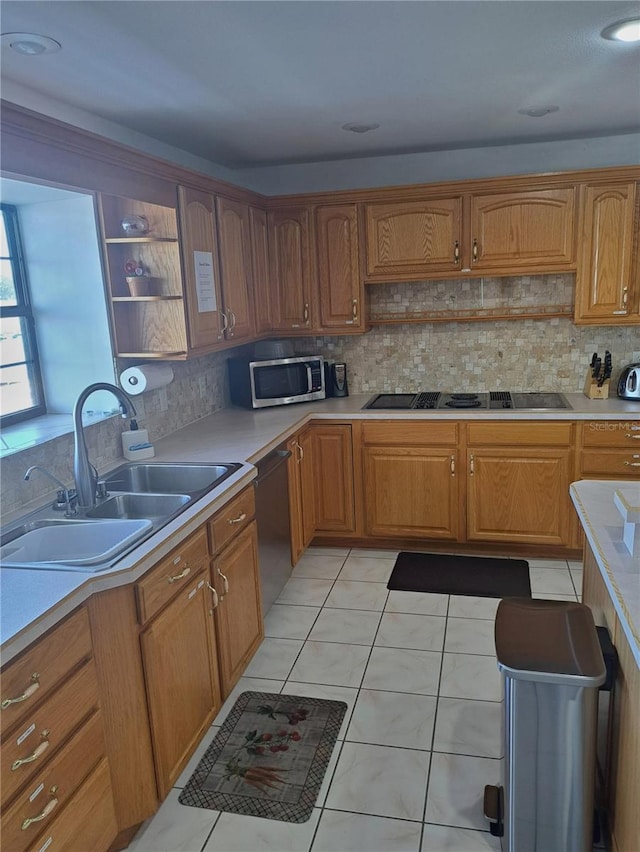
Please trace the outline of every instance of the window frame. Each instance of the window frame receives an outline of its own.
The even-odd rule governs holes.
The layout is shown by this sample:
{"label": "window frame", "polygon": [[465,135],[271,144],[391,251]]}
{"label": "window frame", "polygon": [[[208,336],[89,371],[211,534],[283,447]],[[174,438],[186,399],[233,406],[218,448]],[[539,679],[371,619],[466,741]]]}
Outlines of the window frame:
{"label": "window frame", "polygon": [[7,259],[11,265],[17,305],[13,306],[0,305],[0,317],[17,317],[23,319],[25,361],[12,364],[2,364],[4,368],[24,363],[27,367],[32,393],[36,400],[34,405],[9,414],[0,414],[0,423],[2,427],[32,419],[46,414],[46,403],[37,343],[36,325],[32,309],[27,272],[21,236],[18,210],[15,205],[0,203],[0,211],[3,218],[9,253]]}

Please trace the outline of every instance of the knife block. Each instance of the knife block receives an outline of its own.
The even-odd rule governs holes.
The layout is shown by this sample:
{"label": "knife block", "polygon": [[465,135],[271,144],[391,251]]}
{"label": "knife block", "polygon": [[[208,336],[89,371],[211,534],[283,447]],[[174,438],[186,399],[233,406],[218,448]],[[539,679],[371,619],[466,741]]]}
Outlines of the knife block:
{"label": "knife block", "polygon": [[606,379],[602,385],[603,386],[598,386],[597,380],[593,378],[591,371],[589,369],[584,386],[584,394],[591,399],[605,399],[609,398],[609,391],[610,379]]}

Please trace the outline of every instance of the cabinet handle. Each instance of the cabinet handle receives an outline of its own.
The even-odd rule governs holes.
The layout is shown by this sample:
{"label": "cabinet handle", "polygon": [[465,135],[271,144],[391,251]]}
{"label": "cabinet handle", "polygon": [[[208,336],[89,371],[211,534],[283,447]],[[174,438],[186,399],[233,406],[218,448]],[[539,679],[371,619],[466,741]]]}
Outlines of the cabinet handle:
{"label": "cabinet handle", "polygon": [[213,585],[212,586],[208,580],[206,586],[211,592],[213,596],[213,609],[217,608],[219,604],[219,597],[217,591]]}
{"label": "cabinet handle", "polygon": [[[625,438],[640,440],[640,435],[633,435],[626,433],[625,436]],[[632,429],[637,427],[631,427]]]}
{"label": "cabinet handle", "polygon": [[622,294],[622,307],[626,309],[627,305],[628,297],[628,288],[626,285],[623,289]]}
{"label": "cabinet handle", "polygon": [[309,304],[305,302],[304,306],[303,315],[303,319],[306,325],[307,324],[309,323]]}
{"label": "cabinet handle", "polygon": [[229,586],[228,579],[220,570],[221,569],[217,568],[217,572],[220,577],[222,578],[224,586],[224,595],[228,594],[229,590]]}
{"label": "cabinet handle", "polygon": [[472,454],[470,457],[470,475],[473,476],[474,474],[474,457]]}
{"label": "cabinet handle", "polygon": [[455,457],[452,455],[450,458],[450,471],[452,476],[455,476]]}
{"label": "cabinet handle", "polygon": [[15,698],[2,700],[0,705],[1,709],[6,709],[12,705],[23,702],[32,696],[40,687],[39,680],[40,675],[35,671],[31,676],[31,685],[19,696]]}
{"label": "cabinet handle", "polygon": [[191,568],[187,565],[179,574],[172,576],[168,576],[168,581],[170,585],[177,581],[187,576],[190,572]]}
{"label": "cabinet handle", "polygon": [[640,431],[640,425],[637,426],[632,424],[629,428],[630,428],[631,431]]}
{"label": "cabinet handle", "polygon": [[38,759],[46,750],[49,747],[50,743],[48,739],[45,738],[49,736],[49,730],[42,731],[41,737],[44,739],[37,747],[31,755],[25,758],[21,758],[14,761],[11,766],[11,772],[16,771],[20,766],[31,763]]}
{"label": "cabinet handle", "polygon": [[460,250],[459,241],[455,241],[454,246],[454,256],[453,254],[454,262],[455,264],[459,264],[460,260]]}
{"label": "cabinet handle", "polygon": [[630,462],[624,461],[623,464],[624,466],[639,467],[640,467],[640,462]]}
{"label": "cabinet handle", "polygon": [[352,315],[354,319],[357,319],[358,315],[358,303],[357,299],[354,298],[352,302]]}
{"label": "cabinet handle", "polygon": [[238,517],[230,519],[228,519],[228,523],[231,525],[237,524],[243,522],[246,518],[247,517],[246,513],[241,513]]}
{"label": "cabinet handle", "polygon": [[21,825],[21,830],[24,831],[31,825],[47,818],[52,812],[58,804],[58,799],[54,797],[57,792],[57,785],[55,785],[50,789],[50,794],[52,797],[43,810],[38,816],[26,818]]}
{"label": "cabinet handle", "polygon": [[221,316],[223,321],[223,326],[221,331],[223,335],[228,329],[229,331],[229,323],[227,315],[224,311],[220,311]]}
{"label": "cabinet handle", "polygon": [[478,247],[478,243],[477,239],[473,239],[472,258],[474,263],[478,260],[479,252]]}
{"label": "cabinet handle", "polygon": [[295,442],[298,452],[298,460],[299,464],[303,460],[304,456],[304,452],[303,448],[299,443],[298,441]]}
{"label": "cabinet handle", "polygon": [[228,310],[229,322],[229,326],[228,331],[232,334],[234,329],[236,325],[236,320],[234,312],[229,308]]}

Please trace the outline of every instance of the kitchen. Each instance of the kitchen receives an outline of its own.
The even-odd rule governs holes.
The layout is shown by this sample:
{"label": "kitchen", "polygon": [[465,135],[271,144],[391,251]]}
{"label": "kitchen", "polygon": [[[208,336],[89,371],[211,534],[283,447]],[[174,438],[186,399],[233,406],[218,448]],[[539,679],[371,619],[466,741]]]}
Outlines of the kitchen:
{"label": "kitchen", "polygon": [[[612,352],[614,379],[626,363],[640,360],[637,320],[615,324],[574,324],[565,311],[572,299],[575,260],[548,273],[535,274],[511,269],[511,277],[443,276],[440,271],[428,288],[414,272],[388,283],[372,281],[366,288],[369,316],[382,318],[365,334],[322,334],[323,321],[312,335],[283,334],[301,354],[322,353],[326,358],[347,364],[350,398],[316,405],[327,405],[341,422],[357,423],[359,410],[374,394],[434,390],[476,393],[495,390],[546,391],[566,394],[579,414],[598,419],[634,417],[634,405],[616,400],[613,385],[609,401],[586,400],[581,393],[592,352]],[[242,434],[239,421],[233,419],[226,373],[226,358],[238,351],[230,338],[223,349],[185,360],[172,360],[173,381],[164,388],[144,394],[144,425],[156,446],[158,459],[185,458],[185,439],[195,446],[193,432],[179,430],[220,411],[211,424],[217,460],[254,461],[289,434],[307,409],[295,406],[243,415],[247,434],[267,428],[268,437],[243,444],[226,444],[229,435]],[[9,140],[22,140],[15,149],[4,144],[3,166],[10,173],[82,188],[73,161],[62,152],[67,141],[77,150],[98,141],[69,133],[63,128],[7,108],[3,131]],[[599,141],[587,140],[567,148],[567,143],[539,142],[540,149],[513,146],[521,158],[513,171],[519,174],[621,167],[611,175],[620,183],[637,180],[635,136],[609,136],[606,157]],[[3,457],[3,482],[20,483],[16,488],[3,488],[3,512],[16,512],[29,501],[45,500],[50,490],[46,480],[22,483],[26,467],[39,463],[65,482],[69,482],[71,450],[68,436]],[[420,179],[382,178],[379,185],[434,183],[500,175],[499,167],[489,171],[498,149],[476,149],[474,170],[463,165],[463,154],[451,153],[462,173],[442,175],[434,155],[405,155],[418,167],[432,161],[439,174]],[[120,433],[124,424],[115,417],[87,430],[90,455],[102,473],[121,460]],[[102,150],[107,159],[119,156],[130,169],[123,182],[100,158],[100,192],[136,198],[134,188],[145,185],[139,171],[145,164],[108,145]],[[484,321],[417,321],[419,317],[401,317],[399,322],[383,322],[397,307],[429,316],[443,310],[471,310]],[[290,166],[286,189],[264,194],[284,195],[304,191],[322,197],[317,173],[310,166],[305,189],[295,188],[302,166]],[[339,181],[337,167],[331,188],[344,191],[331,200],[343,202],[345,191],[362,183],[362,164],[353,159],[348,176]],[[528,315],[504,319],[504,303],[522,302],[522,290],[529,294]],[[570,471],[578,470],[573,452],[590,453],[574,434],[561,454],[571,459]],[[552,302],[556,314],[543,319],[530,315]],[[461,455],[468,450],[467,421],[460,420],[465,442],[456,448]],[[572,565],[579,557],[578,540],[572,537],[569,550]],[[176,183],[193,180],[181,167],[175,166]],[[23,105],[34,108],[36,100],[23,97]],[[123,359],[118,368],[137,363],[136,359]],[[279,182],[278,168],[272,170],[273,187]],[[328,162],[322,169],[329,175],[333,167]],[[31,29],[24,21],[17,29]],[[53,159],[49,146],[55,139]],[[363,556],[354,552],[352,561]]]}

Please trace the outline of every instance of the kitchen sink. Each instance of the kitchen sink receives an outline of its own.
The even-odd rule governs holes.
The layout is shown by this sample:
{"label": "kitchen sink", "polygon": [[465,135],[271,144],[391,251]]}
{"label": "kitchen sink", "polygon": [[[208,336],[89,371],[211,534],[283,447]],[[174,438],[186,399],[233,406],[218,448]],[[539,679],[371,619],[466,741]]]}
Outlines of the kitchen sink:
{"label": "kitchen sink", "polygon": [[221,483],[242,466],[238,463],[204,464],[138,463],[124,464],[104,477],[108,490],[122,492],[173,494],[194,494],[207,491]]}
{"label": "kitchen sink", "polygon": [[86,513],[86,518],[99,519],[161,519],[170,517],[193,499],[189,495],[179,494],[122,493],[109,498]]}

